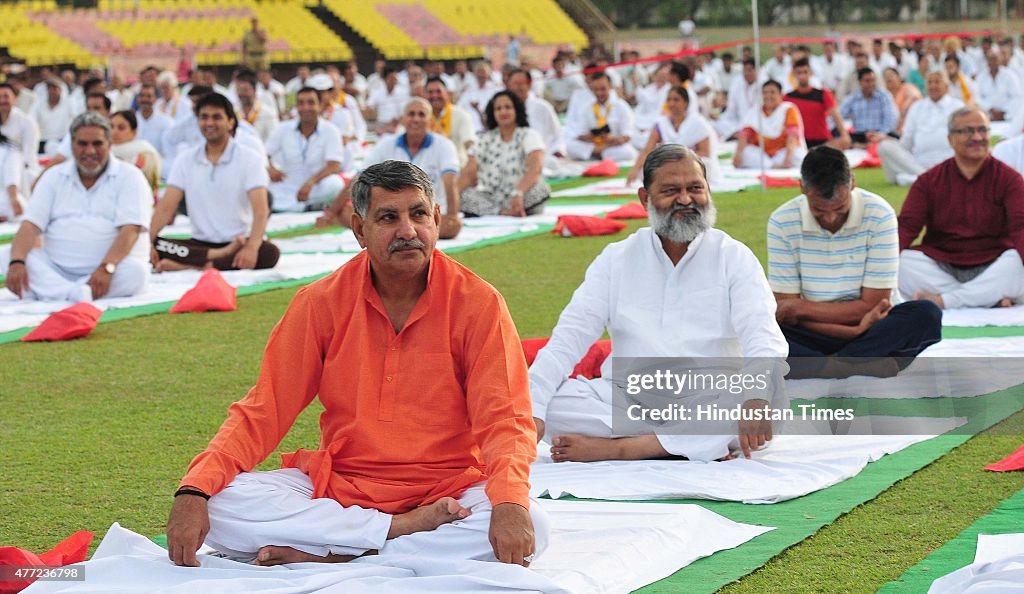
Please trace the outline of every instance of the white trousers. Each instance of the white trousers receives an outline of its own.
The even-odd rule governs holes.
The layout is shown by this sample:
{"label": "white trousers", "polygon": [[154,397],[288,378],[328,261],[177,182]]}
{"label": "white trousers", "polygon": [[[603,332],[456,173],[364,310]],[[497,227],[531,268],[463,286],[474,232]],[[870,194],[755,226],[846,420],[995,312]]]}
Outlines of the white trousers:
{"label": "white trousers", "polygon": [[[602,151],[600,159],[604,160],[612,160],[617,162],[628,161],[634,162],[638,154],[637,150],[629,143],[607,147]],[[575,139],[569,139],[566,144],[567,152],[570,159],[581,161],[592,160],[595,147],[594,143],[586,142]]]}
{"label": "white trousers", "polygon": [[[285,546],[318,556],[331,554],[360,555],[370,550],[378,550],[380,554],[417,555],[469,560],[496,561],[488,536],[492,508],[482,482],[467,489],[458,502],[472,512],[468,518],[443,525],[432,531],[416,533],[387,540],[392,516],[376,510],[344,505],[330,498],[312,498],[313,486],[308,476],[298,469],[281,469],[272,471],[257,471],[239,474],[227,488],[209,500],[210,531],[205,543],[228,556],[239,558],[253,557],[260,548],[268,545]],[[550,529],[547,515],[535,500],[530,507],[538,558],[547,547]]]}
{"label": "white trousers", "polygon": [[[770,156],[762,152],[758,145],[747,145],[742,152],[740,168],[747,169],[760,169],[762,165],[762,159],[761,155],[764,154],[763,166],[767,169],[781,167],[785,160],[786,154],[786,149],[779,150],[774,156]],[[806,153],[805,149],[799,148],[794,153],[793,159],[791,165],[792,168],[799,168]]]}
{"label": "white trousers", "polygon": [[[92,301],[92,293],[87,283],[96,268],[82,269],[68,269],[58,266],[43,249],[31,249],[26,259],[26,270],[28,274],[28,298],[44,301]],[[103,298],[124,297],[133,296],[144,291],[148,285],[151,264],[140,259],[129,257],[124,259],[118,264],[110,284],[109,291]],[[9,258],[9,246],[6,250],[0,250],[0,272],[6,275]]]}
{"label": "white trousers", "polygon": [[895,139],[882,140],[878,145],[878,154],[887,180],[891,183],[898,183],[898,176],[902,174],[906,176],[918,176],[927,169],[920,162]]}
{"label": "white trousers", "polygon": [[899,278],[899,290],[904,300],[912,299],[915,292],[922,291],[941,295],[946,309],[973,307],[991,307],[1005,296],[1019,302],[1024,295],[1024,264],[1015,248],[1006,250],[979,276],[968,282],[962,283],[938,266],[936,262],[920,251],[907,249],[900,255]]}
{"label": "white trousers", "polygon": [[284,181],[272,183],[267,187],[273,198],[272,207],[274,212],[300,212],[317,209],[332,201],[344,188],[344,182],[339,175],[330,175],[314,185],[306,201],[299,201],[297,197],[298,191],[306,180],[294,179],[290,175]]}
{"label": "white trousers", "polygon": [[[564,381],[559,387],[547,410],[545,421],[545,439],[549,444],[554,436],[562,434],[580,434],[589,436],[608,438],[652,434],[651,427],[638,422],[634,424],[628,423],[627,411],[613,397],[612,384],[603,378],[590,379],[580,378],[571,378]],[[659,443],[671,455],[684,456],[691,460],[710,461],[722,458],[739,447],[735,431],[729,435],[692,435],[656,434]],[[627,427],[632,430],[624,434],[613,431],[613,414],[619,421],[619,428]]]}

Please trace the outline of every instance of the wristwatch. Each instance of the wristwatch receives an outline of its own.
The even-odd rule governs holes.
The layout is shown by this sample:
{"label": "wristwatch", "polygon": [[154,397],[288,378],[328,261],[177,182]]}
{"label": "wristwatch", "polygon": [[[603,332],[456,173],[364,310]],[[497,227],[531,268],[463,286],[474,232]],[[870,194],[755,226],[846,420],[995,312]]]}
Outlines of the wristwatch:
{"label": "wristwatch", "polygon": [[116,264],[112,262],[106,262],[102,264],[102,269],[106,271],[109,274],[113,275],[116,270]]}

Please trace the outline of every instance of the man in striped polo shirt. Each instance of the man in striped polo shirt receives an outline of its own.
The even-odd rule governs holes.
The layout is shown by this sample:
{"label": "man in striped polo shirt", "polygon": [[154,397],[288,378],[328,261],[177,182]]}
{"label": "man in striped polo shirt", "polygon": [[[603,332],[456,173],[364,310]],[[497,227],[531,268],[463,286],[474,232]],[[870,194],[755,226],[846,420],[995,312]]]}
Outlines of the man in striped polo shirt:
{"label": "man in striped polo shirt", "polygon": [[852,375],[893,376],[906,366],[926,347],[941,340],[941,309],[926,299],[891,306],[891,292],[897,285],[898,255],[897,219],[893,208],[880,196],[855,188],[849,165],[843,153],[826,145],[810,150],[801,167],[803,194],[779,207],[769,218],[767,229],[769,283],[778,303],[776,317],[788,341],[791,371],[789,377],[846,377]]}

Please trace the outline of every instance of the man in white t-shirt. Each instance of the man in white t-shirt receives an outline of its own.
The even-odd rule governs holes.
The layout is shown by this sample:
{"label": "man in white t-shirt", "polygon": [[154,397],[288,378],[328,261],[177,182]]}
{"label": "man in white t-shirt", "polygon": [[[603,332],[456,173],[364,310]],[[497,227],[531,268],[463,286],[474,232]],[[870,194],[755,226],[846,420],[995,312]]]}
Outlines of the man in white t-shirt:
{"label": "man in white t-shirt", "polygon": [[[440,204],[442,215],[441,238],[454,238],[461,227],[458,217],[459,209],[459,196],[456,186],[459,169],[456,151],[453,143],[442,135],[429,132],[429,124],[432,112],[429,102],[421,98],[411,98],[406,105],[401,122],[406,132],[380,139],[363,163],[363,168],[389,160],[408,161],[418,166],[430,177],[436,190],[435,199]],[[318,227],[333,224],[349,226],[353,210],[351,201],[350,185],[342,191],[317,222]]]}
{"label": "man in white t-shirt", "polygon": [[545,144],[545,159],[565,157],[566,151],[562,127],[554,108],[548,101],[538,97],[531,91],[532,85],[532,76],[528,70],[519,69],[511,72],[508,77],[507,86],[509,90],[517,95],[524,103],[530,128],[538,132]]}
{"label": "man in white t-shirt", "polygon": [[396,124],[402,113],[402,107],[409,98],[408,90],[398,84],[398,73],[394,68],[388,67],[383,70],[383,85],[371,87],[366,104],[367,109],[365,115],[366,119],[376,122],[374,128],[379,131],[394,132]]}
{"label": "man in white t-shirt", "polygon": [[74,159],[50,170],[38,183],[23,221],[11,246],[9,263],[0,261],[8,288],[21,298],[54,301],[88,301],[105,297],[125,297],[138,294],[146,288],[149,270],[146,258],[149,243],[147,230],[151,213],[152,193],[144,175],[135,167],[110,156],[111,130],[109,121],[98,114],[86,112],[76,117],[71,124]]}
{"label": "man in white t-shirt", "polygon": [[21,185],[27,188],[37,175],[39,170],[37,157],[39,145],[39,129],[33,118],[16,106],[18,95],[14,87],[8,83],[1,83],[0,88],[0,132],[6,137],[7,141],[20,155],[24,170]]}
{"label": "man in white t-shirt", "polygon": [[157,98],[157,90],[155,85],[149,84],[142,84],[136,96],[138,108],[136,112],[138,126],[137,133],[139,138],[148,142],[163,155],[162,138],[165,131],[173,124],[172,120],[155,109],[155,105]]}
{"label": "man in white t-shirt", "polygon": [[332,124],[321,118],[320,96],[315,90],[305,88],[296,95],[296,108],[299,118],[281,123],[267,141],[267,153],[271,162],[268,169],[271,183],[269,190],[273,199],[273,211],[278,212],[295,212],[318,210],[334,198],[343,190],[344,183],[340,176],[342,162],[344,158],[340,132]]}
{"label": "man in white t-shirt", "polygon": [[[156,207],[151,227],[155,241],[150,256],[157,271],[215,267],[220,270],[273,268],[280,257],[279,249],[264,238],[269,212],[267,194],[268,179],[261,156],[255,151],[238,143],[230,136],[236,120],[232,105],[224,95],[211,93],[196,101],[196,113],[205,142],[180,153],[169,176],[167,191]],[[183,198],[186,202],[192,229],[192,239],[178,240],[159,237],[159,232],[170,222]]]}

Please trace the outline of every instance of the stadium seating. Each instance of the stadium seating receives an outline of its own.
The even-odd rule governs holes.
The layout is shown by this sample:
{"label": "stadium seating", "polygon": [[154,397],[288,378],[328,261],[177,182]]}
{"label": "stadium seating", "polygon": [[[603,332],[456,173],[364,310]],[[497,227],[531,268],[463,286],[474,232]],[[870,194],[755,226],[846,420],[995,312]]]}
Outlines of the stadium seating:
{"label": "stadium seating", "polygon": [[[236,64],[240,42],[252,16],[257,16],[270,37],[268,47],[271,63],[345,61],[353,58],[353,50],[307,8],[321,5],[320,0],[99,0],[95,9],[59,8],[55,0],[22,0],[0,4],[0,44],[30,65],[72,63],[82,67],[104,63],[113,58],[177,60],[184,50],[200,64]],[[572,44],[579,48],[586,47],[587,37],[552,0],[324,0],[322,4],[389,60],[432,58],[445,60],[483,56],[485,45],[504,45],[510,34],[521,35],[528,44]]]}

